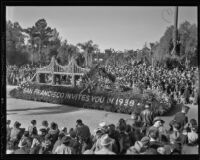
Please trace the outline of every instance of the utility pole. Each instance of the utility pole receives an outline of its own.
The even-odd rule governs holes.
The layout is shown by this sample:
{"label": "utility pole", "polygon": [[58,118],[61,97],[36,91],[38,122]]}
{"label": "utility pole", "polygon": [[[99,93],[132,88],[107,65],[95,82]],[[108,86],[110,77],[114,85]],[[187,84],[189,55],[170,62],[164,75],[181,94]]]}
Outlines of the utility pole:
{"label": "utility pole", "polygon": [[175,7],[174,22],[174,37],[173,35],[174,39],[173,43],[174,47],[174,50],[172,54],[175,55],[179,54],[177,52],[177,46],[178,32],[177,25],[178,27],[178,6]]}

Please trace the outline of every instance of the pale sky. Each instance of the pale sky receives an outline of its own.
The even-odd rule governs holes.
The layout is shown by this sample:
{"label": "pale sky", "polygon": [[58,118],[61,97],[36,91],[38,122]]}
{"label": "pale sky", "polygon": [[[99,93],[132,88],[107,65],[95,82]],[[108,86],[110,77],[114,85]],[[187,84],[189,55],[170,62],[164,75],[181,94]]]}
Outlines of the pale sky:
{"label": "pale sky", "polygon": [[[70,43],[75,45],[78,43],[82,43],[92,39],[95,44],[98,44],[101,51],[104,51],[104,49],[112,48],[116,50],[133,49],[133,50],[140,49],[144,46],[145,42],[152,42],[159,41],[168,26],[173,25],[174,21],[174,6],[166,7],[137,7],[139,6],[119,7],[102,6],[90,7],[85,6],[79,7],[65,6],[61,7],[55,6],[51,6],[46,7],[40,6],[35,7],[31,6],[24,6],[22,7],[18,6],[16,7],[6,7],[6,20],[10,20],[13,22],[18,22],[24,28],[33,26],[38,19],[44,18],[47,22],[48,26],[52,28],[56,28],[63,40],[67,39],[66,40]],[[192,24],[197,24],[197,7],[179,7],[179,24],[187,20]]]}

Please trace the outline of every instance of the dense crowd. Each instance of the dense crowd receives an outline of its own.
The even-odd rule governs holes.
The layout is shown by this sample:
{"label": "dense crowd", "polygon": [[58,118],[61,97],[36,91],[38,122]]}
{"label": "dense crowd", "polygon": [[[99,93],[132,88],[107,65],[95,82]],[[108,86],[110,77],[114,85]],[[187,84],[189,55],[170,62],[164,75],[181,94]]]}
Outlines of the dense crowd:
{"label": "dense crowd", "polygon": [[[127,64],[119,66],[109,65],[104,66],[107,72],[112,74],[116,76],[116,80],[115,85],[119,86],[124,86],[132,88],[140,88],[142,93],[147,90],[150,90],[167,100],[172,99],[177,103],[182,103],[191,104],[189,103],[197,104],[198,91],[198,87],[197,83],[198,79],[198,68],[192,67],[193,68],[183,69],[175,68],[172,70],[162,67],[154,66],[156,67],[148,66],[144,63],[136,64]],[[99,76],[100,86],[103,88],[109,88],[112,83],[108,77]]]}
{"label": "dense crowd", "polygon": [[[117,124],[107,124],[103,121],[99,123],[99,127],[95,129],[93,133],[91,133],[90,128],[79,119],[76,122],[76,126],[68,130],[68,127],[59,128],[58,124],[54,122],[49,123],[47,120],[42,121],[41,126],[36,120],[32,120],[27,128],[21,128],[20,122],[16,121],[13,127],[10,127],[11,121],[7,119],[7,154],[106,154],[115,155],[138,154],[136,155],[145,154],[158,154],[162,155],[187,154],[198,154],[198,133],[199,133],[197,121],[194,119],[188,119],[187,114],[190,108],[184,105],[181,112],[176,113],[173,120],[169,124],[165,124],[165,121],[158,117],[154,117],[153,113],[149,109],[151,104],[147,103],[144,110],[139,114],[132,113],[131,118],[126,120],[120,119]],[[167,125],[169,125],[169,129],[167,129]]]}

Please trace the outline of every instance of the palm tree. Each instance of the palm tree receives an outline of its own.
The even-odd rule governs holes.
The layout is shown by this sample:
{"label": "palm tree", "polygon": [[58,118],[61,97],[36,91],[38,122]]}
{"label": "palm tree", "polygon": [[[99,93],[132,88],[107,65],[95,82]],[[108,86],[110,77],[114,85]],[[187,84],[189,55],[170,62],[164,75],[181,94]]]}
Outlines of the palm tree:
{"label": "palm tree", "polygon": [[84,55],[86,64],[86,68],[87,67],[91,66],[92,62],[92,55],[94,52],[98,50],[98,46],[97,44],[93,44],[93,42],[94,41],[90,40],[84,43],[78,43],[77,46],[78,46],[84,51]]}

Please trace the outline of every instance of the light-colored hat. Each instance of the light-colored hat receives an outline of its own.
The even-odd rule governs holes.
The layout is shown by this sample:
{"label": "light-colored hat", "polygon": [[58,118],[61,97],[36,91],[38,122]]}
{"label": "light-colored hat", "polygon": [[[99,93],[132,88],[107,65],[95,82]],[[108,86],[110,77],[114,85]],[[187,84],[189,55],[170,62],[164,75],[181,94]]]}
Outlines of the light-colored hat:
{"label": "light-colored hat", "polygon": [[112,143],[112,139],[107,135],[109,134],[106,134],[101,137],[101,141],[100,141],[102,146],[104,146],[108,145]]}
{"label": "light-colored hat", "polygon": [[107,122],[103,121],[99,123],[99,126],[103,128],[104,127],[106,126],[106,123]]}

